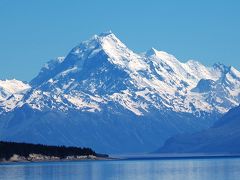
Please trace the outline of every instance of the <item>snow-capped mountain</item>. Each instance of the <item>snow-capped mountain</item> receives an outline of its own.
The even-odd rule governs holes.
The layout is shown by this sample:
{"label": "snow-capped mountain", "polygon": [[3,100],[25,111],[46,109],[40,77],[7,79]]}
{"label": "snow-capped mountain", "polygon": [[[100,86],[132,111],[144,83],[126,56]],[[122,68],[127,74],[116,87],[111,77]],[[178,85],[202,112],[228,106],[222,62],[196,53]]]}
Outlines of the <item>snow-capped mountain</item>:
{"label": "snow-capped mountain", "polygon": [[[31,87],[24,95],[9,111],[0,117],[2,123],[0,127],[4,127],[4,131],[0,134],[3,139],[54,144],[77,145],[91,147],[101,152],[119,152],[152,151],[160,145],[154,141],[160,138],[161,143],[171,135],[181,132],[192,132],[210,126],[218,116],[240,103],[240,72],[232,67],[228,67],[221,64],[216,64],[212,67],[206,67],[198,62],[191,60],[185,63],[180,62],[173,56],[167,53],[153,48],[142,54],[135,53],[126,47],[112,32],[93,36],[90,40],[81,43],[70,51],[66,57],[60,57],[50,61],[43,67],[38,75],[30,83]],[[21,125],[14,125],[15,120]],[[3,103],[9,103],[8,98]]]}
{"label": "snow-capped mountain", "polygon": [[21,99],[26,91],[30,89],[30,86],[27,84],[21,81],[19,81],[15,79],[11,80],[6,80],[4,81],[0,80],[0,115],[1,113],[2,112],[12,110]]}

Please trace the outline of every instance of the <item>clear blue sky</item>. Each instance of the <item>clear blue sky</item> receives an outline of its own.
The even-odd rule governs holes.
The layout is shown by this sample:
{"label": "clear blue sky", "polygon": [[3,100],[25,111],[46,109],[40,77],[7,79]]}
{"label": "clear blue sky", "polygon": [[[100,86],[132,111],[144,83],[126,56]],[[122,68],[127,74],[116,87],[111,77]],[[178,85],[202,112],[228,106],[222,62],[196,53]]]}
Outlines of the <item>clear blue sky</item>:
{"label": "clear blue sky", "polygon": [[111,0],[89,0],[85,1],[77,0],[0,0],[0,79],[13,78],[24,80],[29,80],[38,73],[42,65],[50,59],[59,56],[65,56],[69,50],[80,42],[89,38],[94,34],[98,34],[105,31],[112,30],[128,47],[136,52],[141,52],[153,47],[157,49],[166,51],[174,55],[183,62],[189,59],[195,59],[207,65],[211,65],[215,62],[220,62],[240,68],[240,60],[239,56],[240,48],[240,1],[236,0],[203,0],[199,1],[189,0],[123,0],[116,1]]}

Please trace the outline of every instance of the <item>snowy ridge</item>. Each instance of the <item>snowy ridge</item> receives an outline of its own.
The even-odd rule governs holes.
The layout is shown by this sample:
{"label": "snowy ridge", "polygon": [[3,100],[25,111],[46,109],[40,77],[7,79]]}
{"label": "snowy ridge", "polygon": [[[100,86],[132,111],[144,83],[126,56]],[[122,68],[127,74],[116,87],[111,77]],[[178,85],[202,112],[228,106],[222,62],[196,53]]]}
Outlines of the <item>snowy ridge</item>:
{"label": "snowy ridge", "polygon": [[29,85],[24,83],[24,82],[14,79],[12,80],[4,80],[6,81],[0,80],[0,85],[1,89],[3,89],[9,93],[11,94],[20,93],[30,88],[30,86]]}
{"label": "snowy ridge", "polygon": [[4,111],[9,111],[16,107],[17,103],[22,99],[24,93],[31,88],[30,85],[24,83],[24,82],[14,79],[12,80],[4,80],[6,81],[0,80],[0,114]]}
{"label": "snowy ridge", "polygon": [[[31,81],[32,87],[39,87],[33,89],[32,94],[23,102],[18,104],[19,106],[28,103],[34,108],[41,109],[60,109],[67,110],[72,108],[81,109],[85,109],[89,107],[92,111],[101,111],[101,106],[109,102],[113,101],[118,104],[138,115],[142,115],[150,110],[150,108],[162,109],[169,108],[177,112],[185,112],[194,113],[198,111],[202,111],[209,112],[216,111],[220,113],[224,113],[230,108],[239,104],[240,72],[234,68],[225,66],[221,64],[216,64],[212,67],[206,67],[197,61],[191,60],[185,63],[178,61],[174,56],[162,51],[152,48],[143,54],[137,54],[130,50],[111,32],[107,32],[99,35],[95,35],[89,40],[81,43],[70,51],[66,57],[60,57],[50,61],[42,68],[38,76]],[[117,74],[109,85],[110,89],[105,89],[106,81],[110,81],[110,76]],[[216,85],[209,87],[204,87],[204,82],[211,82]],[[89,96],[94,97],[89,99],[87,103],[84,103]],[[95,101],[96,96],[101,100]],[[223,93],[228,97],[221,97]],[[81,76],[87,76],[82,80]],[[204,90],[202,88],[207,88],[209,91]],[[221,85],[221,92],[218,90]],[[126,100],[125,104],[122,99]],[[124,82],[118,82],[119,80]]]}

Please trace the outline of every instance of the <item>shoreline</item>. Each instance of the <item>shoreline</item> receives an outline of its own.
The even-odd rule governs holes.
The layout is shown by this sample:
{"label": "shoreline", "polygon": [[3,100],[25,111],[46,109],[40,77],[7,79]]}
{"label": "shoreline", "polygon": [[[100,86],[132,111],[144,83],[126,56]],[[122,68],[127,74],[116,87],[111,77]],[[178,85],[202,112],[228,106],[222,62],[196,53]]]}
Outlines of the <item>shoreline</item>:
{"label": "shoreline", "polygon": [[216,154],[195,153],[176,153],[174,154],[168,153],[164,154],[141,154],[117,155],[113,155],[112,157],[122,160],[160,160],[183,159],[202,159],[227,158],[240,158],[240,154],[226,154],[222,153]]}
{"label": "shoreline", "polygon": [[181,160],[188,159],[208,159],[229,158],[240,158],[240,154],[147,154],[141,155],[137,154],[139,155],[114,155],[110,157],[95,156],[91,155],[75,157],[69,157],[61,159],[59,158],[53,157],[55,158],[48,157],[50,158],[34,159],[23,158],[21,157],[20,159],[0,160],[0,165],[2,164],[23,163],[28,163],[47,162],[67,162],[88,161],[101,161],[110,160],[108,161],[115,160],[121,161],[128,160],[126,161],[137,160],[176,160],[183,159]]}
{"label": "shoreline", "polygon": [[38,155],[38,158],[28,157],[23,157],[16,155],[15,155],[8,160],[2,159],[4,160],[0,160],[0,166],[1,164],[16,163],[24,163],[41,162],[68,162],[81,161],[92,160],[90,161],[108,160],[113,160],[116,158],[108,157],[96,156],[92,155],[80,156],[75,157],[71,156],[65,157],[67,158],[62,158],[62,159],[58,157],[48,157],[40,155]]}

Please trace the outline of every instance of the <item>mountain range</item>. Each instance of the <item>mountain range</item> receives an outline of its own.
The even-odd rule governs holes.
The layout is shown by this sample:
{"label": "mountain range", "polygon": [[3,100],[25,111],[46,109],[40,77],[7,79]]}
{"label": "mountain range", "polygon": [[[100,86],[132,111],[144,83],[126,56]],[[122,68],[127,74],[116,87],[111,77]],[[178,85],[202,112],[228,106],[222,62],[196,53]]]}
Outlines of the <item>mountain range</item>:
{"label": "mountain range", "polygon": [[144,53],[135,53],[124,44],[111,32],[106,32],[92,37],[88,40],[82,42],[71,50],[66,57],[59,57],[48,62],[43,66],[38,75],[28,83],[15,80],[0,81],[0,139],[6,141],[37,143],[53,145],[65,145],[90,147],[98,152],[109,153],[150,152],[156,150],[170,137],[180,133],[193,133],[211,127],[216,121],[220,117],[230,109],[239,105],[240,101],[240,72],[233,67],[217,63],[208,68],[199,62],[192,60],[182,63],[172,55],[152,48]]}
{"label": "mountain range", "polygon": [[169,138],[165,143],[163,147],[162,146],[158,152],[165,153],[206,153],[210,154],[212,153],[217,154],[215,153],[228,154],[240,154],[240,144],[239,140],[240,136],[240,128],[239,130],[240,122],[240,105],[230,110],[218,121],[210,128],[196,133],[190,134],[184,134]]}

